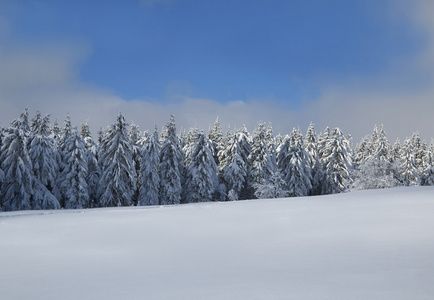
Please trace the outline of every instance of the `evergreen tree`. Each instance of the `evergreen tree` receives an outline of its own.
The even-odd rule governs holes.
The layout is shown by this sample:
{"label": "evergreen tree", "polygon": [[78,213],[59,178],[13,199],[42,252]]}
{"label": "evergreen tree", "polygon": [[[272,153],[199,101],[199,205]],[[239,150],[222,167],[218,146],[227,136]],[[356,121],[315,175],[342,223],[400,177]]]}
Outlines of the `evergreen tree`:
{"label": "evergreen tree", "polygon": [[177,204],[181,203],[181,197],[182,189],[181,184],[182,180],[181,175],[183,171],[183,157],[176,132],[175,119],[173,115],[172,115],[169,122],[166,127],[166,131],[164,134],[164,139],[160,154],[160,204],[166,205],[167,204]]}
{"label": "evergreen tree", "polygon": [[356,147],[354,151],[354,157],[353,164],[355,168],[357,168],[362,165],[362,163],[366,160],[370,153],[370,142],[368,136],[365,136],[361,141]]}
{"label": "evergreen tree", "polygon": [[89,207],[98,207],[98,185],[101,175],[101,171],[100,167],[98,163],[99,147],[93,140],[89,132],[89,136],[84,138],[84,143],[86,151],[85,153],[86,159],[88,166],[87,168],[88,172],[88,176],[86,180],[88,188],[89,194]]}
{"label": "evergreen tree", "polygon": [[30,125],[30,129],[32,133],[36,134],[40,132],[40,127],[42,123],[42,119],[41,114],[38,110],[34,118],[32,118]]}
{"label": "evergreen tree", "polygon": [[264,179],[261,183],[255,185],[255,195],[258,199],[281,198],[289,196],[289,192],[284,188],[286,188],[286,184],[281,175],[280,172],[276,171],[271,176],[268,181]]}
{"label": "evergreen tree", "polygon": [[[145,130],[140,136],[137,142],[138,148],[139,146],[140,151],[145,148],[150,140],[150,135],[148,131],[149,130]],[[157,130],[156,127],[155,130]]]}
{"label": "evergreen tree", "polygon": [[372,133],[367,152],[367,156],[371,155],[376,152],[378,145],[379,138],[379,134],[378,130],[377,125],[375,125]]}
{"label": "evergreen tree", "polygon": [[137,124],[132,123],[130,126],[130,128],[128,136],[131,144],[133,145],[137,145],[141,137],[141,133],[140,128]]}
{"label": "evergreen tree", "polygon": [[15,120],[7,131],[4,139],[3,146],[1,150],[0,161],[0,166],[4,173],[4,177],[0,191],[1,195],[0,200],[0,205],[3,211],[27,210],[32,208],[31,199],[33,192],[32,185],[33,181],[32,174],[32,166],[27,147],[27,138],[23,128],[26,128],[25,124],[19,122],[23,120]]}
{"label": "evergreen tree", "polygon": [[417,185],[420,183],[420,179],[417,166],[417,159],[413,150],[413,143],[408,139],[404,141],[404,142],[401,148],[401,160],[400,158],[401,164],[400,173],[403,184],[407,186],[412,185]]}
{"label": "evergreen tree", "polygon": [[248,175],[251,171],[251,166],[249,162],[249,156],[251,152],[252,137],[245,126],[244,126],[237,130],[235,134],[235,138],[237,142],[237,147],[238,151],[237,152],[240,157],[238,158],[242,159],[246,169],[245,183],[242,188],[239,194],[239,199],[241,200],[252,199],[254,196],[254,189],[251,181]]}
{"label": "evergreen tree", "polygon": [[224,173],[223,172],[233,159],[233,156],[231,151],[228,150],[232,149],[228,145],[233,145],[234,141],[234,135],[231,130],[229,126],[226,134],[223,139],[222,144],[222,148],[219,150],[218,155],[219,167],[220,173]]}
{"label": "evergreen tree", "polygon": [[342,192],[347,188],[351,182],[350,172],[352,167],[351,151],[348,140],[339,128],[335,128],[331,136],[327,138],[322,153],[324,176],[323,174],[322,194],[329,194]]}
{"label": "evergreen tree", "polygon": [[[248,161],[248,157],[251,151],[250,144],[250,138],[245,127],[236,132],[235,134],[232,134],[229,128],[226,138],[225,146],[219,153],[219,159],[221,166],[221,175],[227,191],[229,200],[248,199],[248,191],[249,186],[247,181],[247,177],[249,166]],[[229,191],[231,195],[229,198]]]}
{"label": "evergreen tree", "polygon": [[66,139],[64,147],[65,151],[64,162],[65,167],[61,175],[61,183],[60,188],[63,199],[64,207],[66,208],[79,209],[89,207],[89,194],[87,182],[88,174],[88,165],[84,140],[77,130],[73,130],[70,136]]}
{"label": "evergreen tree", "polygon": [[11,127],[17,129],[22,130],[23,133],[26,137],[30,131],[30,126],[28,118],[28,110],[30,110],[26,107],[25,109],[20,115],[19,119],[16,119],[11,122]]}
{"label": "evergreen tree", "polygon": [[81,130],[80,133],[83,139],[87,138],[91,138],[91,135],[89,126],[87,120],[85,124],[84,122],[81,126]]}
{"label": "evergreen tree", "polygon": [[87,122],[81,125],[80,135],[83,138],[85,150],[85,156],[87,163],[87,176],[86,180],[88,193],[89,198],[87,202],[87,207],[93,208],[98,206],[98,185],[101,173],[98,163],[98,156],[99,148],[96,142],[92,139],[92,135],[89,126]]}
{"label": "evergreen tree", "polygon": [[72,125],[71,121],[70,116],[68,113],[64,122],[64,127],[61,134],[61,140],[60,145],[63,151],[64,144],[65,142],[69,137],[72,133]]}
{"label": "evergreen tree", "polygon": [[98,146],[101,147],[104,136],[104,132],[102,128],[100,128],[97,134],[98,134]]}
{"label": "evergreen tree", "polygon": [[188,168],[188,174],[186,182],[187,192],[187,202],[202,202],[211,201],[216,187],[218,183],[218,169],[211,151],[209,148],[209,144],[205,134],[202,132],[198,133],[196,145],[193,147],[190,158],[191,158],[191,162]]}
{"label": "evergreen tree", "polygon": [[279,132],[279,134],[275,136],[274,140],[276,148],[277,149],[279,149],[283,144],[286,136],[282,136]]}
{"label": "evergreen tree", "polygon": [[353,190],[372,189],[388,188],[397,186],[400,182],[396,179],[391,167],[393,164],[385,160],[380,160],[372,158],[369,158],[363,162],[355,172],[355,176],[354,181],[351,186]]}
{"label": "evergreen tree", "polygon": [[133,204],[133,197],[136,186],[136,172],[133,157],[133,149],[129,141],[127,127],[128,126],[122,114],[117,117],[117,122],[109,127],[101,142],[101,147],[99,155],[99,163],[102,173],[99,184],[99,204],[102,207],[117,206],[129,206]]}
{"label": "evergreen tree", "polygon": [[191,162],[191,158],[193,150],[197,142],[197,139],[199,134],[199,130],[197,126],[197,125],[193,128],[191,128],[187,134],[184,139],[184,144],[182,150],[184,154],[185,159],[184,164],[187,168]]}
{"label": "evergreen tree", "polygon": [[320,194],[321,189],[321,185],[319,181],[319,176],[317,175],[320,171],[320,164],[318,150],[318,138],[314,128],[314,124],[310,122],[304,141],[305,149],[308,155],[309,166],[311,170],[311,176],[310,174],[311,180],[312,188],[309,194],[312,195],[316,195]]}
{"label": "evergreen tree", "polygon": [[387,139],[382,124],[379,131],[375,126],[373,134],[373,140],[369,143],[369,153],[367,150],[363,155],[363,160],[358,163],[358,166],[355,172],[355,178],[352,185],[353,189],[370,189],[387,188],[396,186],[400,183],[397,178],[398,174],[396,169],[396,165],[393,161],[390,144]]}
{"label": "evergreen tree", "polygon": [[269,122],[266,132],[264,140],[268,148],[268,152],[270,156],[270,162],[273,172],[276,172],[278,168],[277,167],[277,147],[273,133],[272,124],[270,123]]}
{"label": "evergreen tree", "polygon": [[310,163],[308,154],[301,143],[300,134],[294,129],[291,134],[291,136],[286,138],[283,144],[279,150],[278,161],[279,170],[286,185],[286,189],[290,197],[307,196],[312,188],[311,181],[311,170],[309,165]]}
{"label": "evergreen tree", "polygon": [[263,182],[267,182],[276,170],[273,164],[272,159],[268,151],[268,147],[265,141],[266,131],[265,124],[260,122],[253,135],[253,142],[250,153],[248,157],[249,163],[251,167],[250,174],[250,181],[253,187]]}
{"label": "evergreen tree", "polygon": [[[64,122],[64,128],[62,129],[60,138],[58,144],[57,151],[59,155],[58,158],[58,163],[59,173],[62,173],[64,168],[66,167],[64,164],[65,158],[64,160],[65,152],[65,143],[67,139],[68,139],[72,132],[72,125],[71,121],[70,116],[68,113]],[[63,206],[65,204],[61,203],[62,207]]]}
{"label": "evergreen tree", "polygon": [[130,127],[128,137],[133,150],[133,158],[136,170],[136,179],[137,177],[136,189],[134,193],[133,199],[133,203],[137,205],[139,194],[139,176],[140,172],[141,156],[141,151],[140,146],[138,143],[141,137],[141,134],[139,126],[133,123]]}
{"label": "evergreen tree", "polygon": [[33,167],[33,173],[35,177],[33,191],[34,189],[34,206],[40,209],[49,209],[58,208],[59,204],[57,199],[60,195],[58,190],[57,179],[59,168],[58,163],[59,159],[59,155],[55,148],[55,140],[50,136],[49,115],[47,115],[42,119],[39,112],[32,121],[32,134],[30,138],[29,152]]}
{"label": "evergreen tree", "polygon": [[159,205],[159,190],[160,186],[159,169],[160,160],[159,153],[159,141],[157,129],[156,127],[154,132],[149,138],[149,142],[145,144],[144,148],[142,150],[142,159],[140,167],[140,187],[139,192],[138,205]]}
{"label": "evergreen tree", "polygon": [[52,127],[51,128],[51,136],[55,142],[56,146],[58,145],[61,137],[61,129],[58,123],[57,119],[55,119],[55,120]]}
{"label": "evergreen tree", "polygon": [[211,151],[213,155],[216,164],[219,165],[218,154],[221,149],[222,149],[223,145],[223,135],[221,126],[219,120],[219,118],[217,118],[214,124],[214,127],[209,130],[208,138],[211,143]]}
{"label": "evergreen tree", "polygon": [[412,136],[410,141],[412,145],[412,150],[414,157],[414,163],[418,173],[419,177],[424,173],[426,165],[428,148],[427,150],[427,147],[426,142],[421,140],[421,139],[418,132],[414,132]]}
{"label": "evergreen tree", "polygon": [[428,151],[427,156],[427,167],[423,173],[421,177],[421,185],[428,186],[433,186],[434,184],[434,153],[430,151]]}
{"label": "evergreen tree", "polygon": [[227,187],[228,193],[228,200],[231,201],[239,200],[241,192],[245,187],[247,174],[246,168],[247,169],[244,161],[239,153],[235,153],[232,162],[228,165],[223,174],[223,177]]}
{"label": "evergreen tree", "polygon": [[401,158],[401,144],[399,138],[397,138],[397,139],[393,145],[391,151],[391,155],[392,161],[399,161]]}

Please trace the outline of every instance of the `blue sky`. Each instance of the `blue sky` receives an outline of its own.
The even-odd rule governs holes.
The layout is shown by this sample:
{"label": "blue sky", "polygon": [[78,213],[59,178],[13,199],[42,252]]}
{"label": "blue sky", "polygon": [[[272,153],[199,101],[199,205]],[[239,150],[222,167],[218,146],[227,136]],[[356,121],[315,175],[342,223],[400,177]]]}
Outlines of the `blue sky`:
{"label": "blue sky", "polygon": [[[52,109],[42,113],[66,113],[65,108],[80,102],[78,97],[99,99],[95,107],[111,105],[106,111],[111,117],[114,112],[144,109],[144,121],[134,114],[135,121],[149,127],[150,121],[163,125],[167,118],[156,120],[155,115],[179,112],[184,128],[198,123],[206,128],[221,113],[226,123],[240,126],[242,122],[254,127],[253,117],[279,124],[279,130],[289,130],[294,126],[304,126],[312,121],[322,126],[343,126],[355,130],[343,120],[344,124],[328,124],[325,116],[332,107],[331,102],[321,109],[327,99],[331,101],[372,90],[377,94],[364,97],[383,97],[375,103],[380,103],[386,98],[426,88],[430,85],[431,72],[429,68],[422,70],[418,63],[430,49],[431,35],[431,24],[421,23],[423,11],[431,7],[428,1],[351,1],[343,0],[281,1],[249,0],[225,1],[170,0],[114,1],[6,1],[0,3],[0,59],[18,62],[16,67],[8,61],[8,68],[18,70],[13,85],[20,86],[20,79],[33,80],[31,89],[28,82],[22,81],[32,100],[30,107],[36,110],[39,104],[57,94],[57,100],[46,107]],[[374,119],[363,123],[363,118],[358,122],[367,135],[375,123],[385,123],[387,131],[388,115],[385,111]],[[97,123],[89,113],[72,112],[78,124],[85,118],[99,126],[109,125]],[[27,105],[29,100],[15,91],[7,93],[17,98],[16,104]],[[355,106],[345,102],[339,107],[348,107],[340,114],[345,114]],[[193,120],[196,114],[207,114],[208,120]],[[196,108],[194,115],[188,114],[188,102]],[[361,105],[370,99],[355,99],[353,104]],[[238,115],[224,113],[235,110],[247,110]],[[270,111],[261,116],[261,105]],[[311,108],[318,110],[315,114],[306,113]],[[337,121],[335,117],[330,116],[330,123]],[[397,76],[401,72],[410,76]],[[425,128],[411,128],[421,131]]]}

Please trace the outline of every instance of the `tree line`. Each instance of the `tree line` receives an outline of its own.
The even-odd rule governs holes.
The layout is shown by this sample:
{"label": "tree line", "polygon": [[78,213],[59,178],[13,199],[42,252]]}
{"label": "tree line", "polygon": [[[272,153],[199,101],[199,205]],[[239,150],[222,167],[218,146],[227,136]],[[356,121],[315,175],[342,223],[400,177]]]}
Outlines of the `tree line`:
{"label": "tree line", "polygon": [[317,133],[312,123],[304,135],[299,128],[286,135],[274,135],[271,124],[259,122],[252,135],[243,127],[233,130],[229,128],[224,135],[218,118],[207,134],[197,127],[177,133],[174,115],[159,134],[158,129],[142,132],[136,124],[128,125],[123,114],[119,115],[115,123],[98,132],[96,140],[92,137],[87,122],[79,128],[73,127],[68,115],[61,128],[56,120],[51,126],[49,115],[42,116],[38,111],[30,120],[27,108],[23,113],[6,128],[0,129],[0,206],[3,211],[38,209],[81,208],[145,205],[161,205],[213,201],[229,201],[259,198],[274,198],[332,194],[349,190],[383,188],[405,185],[434,185],[434,143],[428,144],[416,133],[402,143],[398,139],[394,144],[390,144],[382,127],[375,127],[371,136],[365,137],[353,148],[349,137],[338,128],[330,129]]}

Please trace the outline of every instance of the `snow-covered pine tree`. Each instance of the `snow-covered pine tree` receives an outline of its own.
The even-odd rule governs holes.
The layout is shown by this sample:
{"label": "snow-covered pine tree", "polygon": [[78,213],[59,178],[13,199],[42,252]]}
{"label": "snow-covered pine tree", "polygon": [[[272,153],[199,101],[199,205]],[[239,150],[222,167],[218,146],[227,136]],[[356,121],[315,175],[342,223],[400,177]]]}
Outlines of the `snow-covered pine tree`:
{"label": "snow-covered pine tree", "polygon": [[358,166],[354,173],[355,177],[351,187],[354,189],[370,189],[387,188],[397,186],[399,182],[397,179],[395,165],[392,158],[390,143],[388,141],[382,124],[379,131],[375,125],[373,135],[374,139],[370,142],[369,153],[367,150],[364,154],[364,159],[358,163]]}
{"label": "snow-covered pine tree", "polygon": [[55,119],[55,120],[52,127],[51,126],[51,130],[50,128],[51,133],[50,137],[55,141],[56,146],[56,148],[59,143],[61,136],[61,129],[58,123],[57,119]]}
{"label": "snow-covered pine tree", "polygon": [[370,154],[370,141],[368,136],[365,136],[355,148],[354,151],[354,155],[353,164],[354,168],[357,168],[362,165],[362,164]]}
{"label": "snow-covered pine tree", "polygon": [[92,139],[92,135],[87,121],[81,125],[80,134],[83,139],[85,148],[85,155],[87,163],[87,176],[86,180],[89,198],[87,206],[91,208],[98,206],[98,185],[100,177],[101,172],[98,163],[98,156],[99,148],[96,142]]}
{"label": "snow-covered pine tree", "polygon": [[99,163],[102,174],[99,183],[99,206],[103,207],[116,206],[129,206],[133,204],[133,197],[136,186],[136,172],[133,157],[133,149],[129,141],[127,127],[128,126],[123,115],[121,113],[117,118],[117,122],[109,127],[102,140],[99,156]]}
{"label": "snow-covered pine tree", "polygon": [[133,200],[133,204],[137,205],[139,194],[139,175],[140,171],[141,155],[141,148],[139,144],[138,143],[142,135],[139,126],[134,123],[130,125],[129,135],[128,133],[129,140],[133,150],[133,158],[136,170],[136,179],[137,177],[136,189],[134,193]]}
{"label": "snow-covered pine tree", "polygon": [[331,137],[330,128],[328,127],[326,127],[323,132],[323,133],[319,135],[318,140],[318,150],[319,160],[322,162],[325,155],[326,149],[327,144],[330,142]]}
{"label": "snow-covered pine tree", "polygon": [[251,152],[252,138],[245,125],[236,131],[235,136],[238,146],[238,153],[243,161],[246,168],[246,178],[245,183],[242,188],[239,194],[239,199],[241,200],[252,199],[254,196],[254,189],[248,175],[251,171],[251,166],[248,158]]}
{"label": "snow-covered pine tree", "polygon": [[217,165],[219,165],[218,154],[218,153],[223,146],[223,135],[221,126],[219,120],[218,116],[214,124],[214,127],[209,129],[208,139],[211,143],[211,151],[213,155],[215,161]]}
{"label": "snow-covered pine tree", "polygon": [[278,168],[277,167],[277,147],[275,139],[273,135],[273,130],[271,122],[270,124],[269,122],[266,132],[264,140],[268,148],[268,152],[270,156],[270,163],[272,167],[273,172],[276,172]]}
{"label": "snow-covered pine tree", "polygon": [[27,137],[27,136],[30,131],[30,125],[28,117],[28,112],[29,108],[27,106],[25,109],[20,115],[19,119],[14,119],[11,123],[11,127],[13,128],[22,130],[23,134]]}
{"label": "snow-covered pine tree", "polygon": [[88,177],[88,163],[87,161],[85,144],[83,138],[77,130],[73,130],[69,136],[65,141],[64,148],[65,152],[64,159],[64,168],[60,176],[61,180],[60,190],[62,195],[64,206],[65,208],[78,209],[89,207],[89,194],[87,181]]}
{"label": "snow-covered pine tree", "polygon": [[140,184],[138,201],[138,205],[159,205],[159,191],[160,187],[159,166],[160,162],[159,151],[159,139],[157,129],[156,127],[153,134],[149,136],[149,140],[144,146],[142,150],[142,158],[140,168]]}
{"label": "snow-covered pine tree", "polygon": [[166,205],[167,204],[177,204],[181,203],[182,185],[181,187],[183,168],[183,155],[181,151],[178,138],[176,134],[175,117],[171,114],[170,121],[166,126],[163,143],[160,153],[160,204]]}
{"label": "snow-covered pine tree", "polygon": [[193,150],[197,142],[197,139],[199,134],[199,130],[197,126],[197,124],[195,127],[191,128],[187,134],[185,135],[183,148],[182,149],[185,158],[184,163],[185,167],[188,168],[188,167],[191,162],[191,158]]}
{"label": "snow-covered pine tree", "polygon": [[69,137],[71,135],[72,129],[72,125],[71,121],[70,116],[68,113],[64,121],[64,127],[61,129],[61,133],[60,138],[58,144],[58,150],[60,157],[61,161],[59,163],[59,168],[60,172],[62,171],[64,166],[63,166],[64,146],[65,142]]}
{"label": "snow-covered pine tree", "polygon": [[421,185],[428,186],[433,186],[434,184],[434,153],[430,151],[428,151],[427,156],[427,166],[421,177]]}
{"label": "snow-covered pine tree", "polygon": [[86,159],[88,166],[88,176],[86,180],[88,186],[89,198],[89,207],[98,207],[98,185],[101,175],[101,171],[100,167],[98,163],[99,147],[92,138],[90,132],[88,132],[88,136],[84,137],[84,143],[86,151],[85,153]]}
{"label": "snow-covered pine tree", "polygon": [[332,194],[341,192],[348,188],[351,181],[352,158],[350,145],[348,140],[339,128],[335,128],[330,137],[325,140],[325,144],[322,150],[323,170],[324,173],[322,187],[322,194]]}
{"label": "snow-covered pine tree", "polygon": [[287,137],[278,152],[278,162],[279,170],[286,185],[286,189],[290,197],[304,196],[308,195],[312,188],[311,182],[312,182],[309,156],[301,143],[300,134],[294,129],[288,139]]}
{"label": "snow-covered pine tree", "polygon": [[218,158],[219,164],[218,164],[220,172],[222,175],[224,169],[229,165],[232,160],[232,153],[227,150],[231,149],[227,145],[232,145],[234,141],[234,135],[231,130],[230,126],[229,126],[225,135],[222,142],[222,147],[219,151],[218,154]]}
{"label": "snow-covered pine tree", "polygon": [[[287,136],[285,135],[281,135],[280,133],[278,134],[274,137],[274,140],[276,149],[279,149],[281,145],[283,145],[285,137]],[[277,157],[277,154],[276,155]]]}
{"label": "snow-covered pine tree", "polygon": [[247,169],[244,161],[239,153],[235,153],[232,161],[226,168],[223,174],[223,178],[226,184],[226,188],[229,192],[228,193],[228,200],[231,201],[239,200],[241,191],[245,188],[247,173],[246,169]]}
{"label": "snow-covered pine tree", "polygon": [[100,127],[99,131],[97,132],[98,136],[98,146],[101,147],[102,141],[104,137],[104,132],[102,128]]}
{"label": "snow-covered pine tree", "polygon": [[393,145],[391,151],[391,155],[392,161],[397,162],[399,162],[401,159],[401,151],[402,153],[401,146],[402,148],[400,141],[398,137],[397,139]]}
{"label": "snow-covered pine tree", "polygon": [[[251,151],[250,140],[250,136],[244,126],[244,128],[237,130],[235,134],[232,134],[229,128],[225,141],[225,146],[219,152],[220,170],[222,181],[226,187],[228,200],[248,199],[249,185],[248,187],[247,177],[249,165],[248,162],[248,157]],[[229,192],[231,193],[231,197],[229,197]],[[221,187],[220,190],[224,190]]]}
{"label": "snow-covered pine tree", "polygon": [[59,194],[57,183],[59,169],[58,164],[59,159],[54,140],[50,135],[49,119],[49,115],[47,115],[43,118],[41,118],[39,111],[31,124],[32,133],[29,139],[29,154],[32,162],[34,178],[33,183],[33,193],[32,204],[34,209],[55,209],[60,207],[60,204],[58,200]]}
{"label": "snow-covered pine tree", "polygon": [[41,113],[38,110],[35,115],[32,119],[30,123],[30,129],[32,133],[36,134],[40,132],[41,131],[40,128],[42,121]]}
{"label": "snow-covered pine tree", "polygon": [[128,135],[130,142],[133,145],[137,145],[139,140],[140,139],[142,134],[141,133],[139,125],[132,123],[130,126],[129,132]]}
{"label": "snow-covered pine tree", "polygon": [[87,123],[83,123],[81,126],[81,128],[80,133],[83,139],[88,138],[86,137],[91,137],[91,135],[89,125],[87,121],[85,122]]}
{"label": "snow-covered pine tree", "polygon": [[414,154],[413,148],[413,144],[410,139],[406,139],[401,148],[401,157],[400,176],[402,181],[404,185],[408,186],[413,185],[419,185],[420,181],[420,177],[418,171],[415,153]]}
{"label": "snow-covered pine tree", "polygon": [[260,183],[255,185],[255,195],[258,199],[281,198],[289,196],[289,192],[285,189],[286,185],[279,171],[275,171],[271,176],[268,181],[264,180]]}
{"label": "snow-covered pine tree", "polygon": [[[144,149],[147,145],[150,139],[150,135],[148,130],[145,130],[140,136],[137,142],[137,144],[139,147],[140,151]],[[154,129],[157,130],[157,128]]]}
{"label": "snow-covered pine tree", "polygon": [[318,150],[318,139],[317,135],[315,131],[314,125],[311,121],[304,139],[304,147],[308,155],[309,159],[309,166],[311,170],[312,189],[309,194],[312,195],[316,195],[320,194],[321,189],[321,185],[319,181],[319,176],[316,175],[320,170],[320,164]]}
{"label": "snow-covered pine tree", "polygon": [[248,160],[251,167],[249,174],[250,181],[253,188],[257,185],[264,182],[268,182],[272,175],[276,170],[273,164],[272,159],[268,151],[268,147],[265,141],[266,132],[265,123],[259,122],[257,127],[253,135],[253,141],[250,154],[249,153]]}
{"label": "snow-covered pine tree", "polygon": [[26,134],[23,129],[23,123],[19,123],[21,120],[15,120],[12,124],[10,128],[7,129],[0,155],[0,166],[4,173],[4,177],[0,191],[0,206],[3,211],[27,210],[32,208],[31,199],[33,193],[32,184],[33,186],[32,166],[28,151]]}
{"label": "snow-covered pine tree", "polygon": [[316,186],[315,190],[311,191],[316,195],[321,195],[323,192],[323,185],[325,181],[325,168],[324,164],[325,162],[324,160],[326,144],[329,142],[330,138],[330,128],[326,127],[323,132],[320,132],[317,137],[318,164],[318,168],[316,173],[315,173],[312,181],[315,182],[315,186]]}
{"label": "snow-covered pine tree", "polygon": [[181,150],[182,149],[183,149],[187,143],[187,136],[188,134],[184,128],[181,128],[179,132],[178,139],[179,145]]}
{"label": "snow-covered pine tree", "polygon": [[191,152],[190,157],[191,161],[188,168],[186,183],[187,196],[186,199],[188,203],[195,202],[205,202],[212,201],[214,191],[218,184],[218,169],[211,151],[209,148],[209,143],[204,133],[201,132],[197,134],[196,143]]}
{"label": "snow-covered pine tree", "polygon": [[0,126],[0,150],[3,144],[4,136],[5,136],[4,134],[4,130],[5,132],[4,128],[1,128]]}
{"label": "snow-covered pine tree", "polygon": [[71,121],[70,116],[68,113],[64,122],[64,127],[61,134],[61,139],[60,146],[62,149],[63,152],[63,147],[66,140],[68,139],[72,132],[72,125]]}
{"label": "snow-covered pine tree", "polygon": [[426,168],[427,154],[428,151],[427,146],[425,141],[422,141],[420,137],[418,132],[414,132],[412,136],[410,142],[411,142],[414,156],[414,161],[419,177],[423,174]]}
{"label": "snow-covered pine tree", "polygon": [[377,151],[379,136],[377,125],[375,125],[373,131],[371,135],[370,141],[368,145],[368,149],[366,154],[367,156],[371,155]]}
{"label": "snow-covered pine tree", "polygon": [[431,138],[430,144],[428,148],[428,151],[433,154],[434,154],[434,138]]}
{"label": "snow-covered pine tree", "polygon": [[219,185],[216,191],[215,199],[219,201],[226,201],[228,198],[228,192],[226,184],[224,178],[224,171],[231,161],[232,157],[230,151],[227,151],[228,147],[234,136],[229,125],[226,134],[222,136],[221,145],[219,150],[217,154],[217,158],[219,171]]}

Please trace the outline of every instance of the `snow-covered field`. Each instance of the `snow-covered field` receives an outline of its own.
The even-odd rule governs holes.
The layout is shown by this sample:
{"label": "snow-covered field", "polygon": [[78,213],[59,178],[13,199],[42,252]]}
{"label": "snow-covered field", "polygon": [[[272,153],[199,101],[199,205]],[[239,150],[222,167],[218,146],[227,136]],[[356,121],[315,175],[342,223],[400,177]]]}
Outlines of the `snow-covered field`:
{"label": "snow-covered field", "polygon": [[238,299],[434,299],[434,187],[414,187],[348,193],[328,196],[183,205],[159,207],[142,207],[0,213],[0,299]]}

